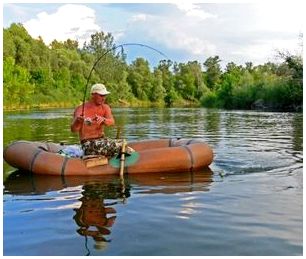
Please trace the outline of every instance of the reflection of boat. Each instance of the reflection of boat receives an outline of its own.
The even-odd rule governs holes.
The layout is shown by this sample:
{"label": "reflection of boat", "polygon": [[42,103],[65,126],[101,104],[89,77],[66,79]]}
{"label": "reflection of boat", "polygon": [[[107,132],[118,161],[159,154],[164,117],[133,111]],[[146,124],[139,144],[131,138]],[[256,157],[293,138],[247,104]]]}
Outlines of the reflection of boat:
{"label": "reflection of boat", "polygon": [[95,184],[100,194],[102,191],[104,199],[115,199],[126,198],[130,196],[130,192],[131,186],[142,186],[145,188],[138,189],[137,192],[146,193],[161,193],[168,194],[181,192],[200,191],[206,191],[211,183],[212,181],[212,172],[209,168],[203,171],[187,172],[183,172],[179,174],[165,173],[143,174],[126,175],[124,179],[124,187],[123,183],[119,177],[113,175],[99,176],[78,176],[60,177],[49,175],[44,175],[32,174],[27,171],[16,171],[9,175],[4,184],[4,192],[8,194],[26,195],[41,194],[51,191],[61,190],[69,187],[86,186]]}
{"label": "reflection of boat", "polygon": [[[213,159],[213,153],[211,149],[207,144],[200,140],[188,139],[190,140],[182,139],[178,140],[174,139],[161,139],[157,140],[147,140],[129,143],[129,146],[136,150],[130,158],[126,157],[125,172],[130,173],[147,173],[170,172],[180,172],[198,170],[209,166]],[[12,166],[23,170],[27,170],[37,174],[54,175],[97,175],[118,174],[119,169],[116,163],[111,163],[112,159],[107,165],[102,165],[88,168],[83,160],[79,158],[70,158],[62,156],[58,152],[64,147],[58,144],[39,142],[18,141],[9,145],[4,151],[4,159]]]}

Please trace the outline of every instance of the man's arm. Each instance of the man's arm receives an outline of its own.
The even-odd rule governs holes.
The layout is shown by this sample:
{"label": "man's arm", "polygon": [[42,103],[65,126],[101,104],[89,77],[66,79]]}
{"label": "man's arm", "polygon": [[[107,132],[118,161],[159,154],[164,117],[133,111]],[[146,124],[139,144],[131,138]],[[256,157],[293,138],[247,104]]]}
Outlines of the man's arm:
{"label": "man's arm", "polygon": [[110,126],[115,124],[115,121],[112,114],[111,109],[107,104],[106,106],[106,111],[104,123],[105,125]]}
{"label": "man's arm", "polygon": [[98,116],[97,114],[95,118],[98,124],[100,124],[104,123],[106,126],[110,126],[115,124],[115,121],[112,114],[110,107],[108,105],[104,105],[105,114],[103,118],[103,116]]}
{"label": "man's arm", "polygon": [[79,132],[81,128],[83,123],[84,123],[84,116],[81,116],[81,115],[78,110],[80,109],[77,108],[74,113],[74,117],[72,122],[71,125],[71,131],[74,132]]}

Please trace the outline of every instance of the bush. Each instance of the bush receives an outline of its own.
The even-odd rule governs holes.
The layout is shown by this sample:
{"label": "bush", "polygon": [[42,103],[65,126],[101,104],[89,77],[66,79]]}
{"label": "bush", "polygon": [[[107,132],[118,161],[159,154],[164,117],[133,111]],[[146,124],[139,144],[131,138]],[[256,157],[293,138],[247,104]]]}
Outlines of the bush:
{"label": "bush", "polygon": [[222,105],[221,104],[218,98],[216,93],[214,92],[210,92],[208,93],[204,96],[201,97],[200,101],[203,106],[209,108],[218,108]]}

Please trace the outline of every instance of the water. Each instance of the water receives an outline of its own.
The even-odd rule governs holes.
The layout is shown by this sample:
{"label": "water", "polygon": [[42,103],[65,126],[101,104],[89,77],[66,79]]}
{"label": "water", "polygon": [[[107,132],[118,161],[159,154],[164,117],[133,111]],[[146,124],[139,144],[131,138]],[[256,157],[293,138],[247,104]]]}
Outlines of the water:
{"label": "water", "polygon": [[[177,137],[194,138],[203,138],[214,149],[215,159],[210,168],[197,172],[175,174],[127,175],[123,184],[117,176],[101,177],[72,177],[34,176],[20,172],[10,173],[15,170],[4,162],[4,217],[3,221],[4,255],[199,255],[302,255],[303,251],[303,175],[303,144],[302,114],[243,111],[229,111],[192,108],[156,109],[139,109],[114,109],[114,115],[118,125],[124,125],[123,135],[129,140]],[[4,145],[18,139],[60,142],[72,144],[77,142],[77,137],[69,131],[72,109],[46,111],[4,113]],[[116,127],[107,130],[109,136],[116,136]]]}

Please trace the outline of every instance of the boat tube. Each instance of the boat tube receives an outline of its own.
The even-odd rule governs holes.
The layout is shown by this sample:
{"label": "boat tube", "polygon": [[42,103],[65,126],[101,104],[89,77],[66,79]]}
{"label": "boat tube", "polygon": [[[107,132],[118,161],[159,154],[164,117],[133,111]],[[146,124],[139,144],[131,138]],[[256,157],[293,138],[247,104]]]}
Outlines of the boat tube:
{"label": "boat tube", "polygon": [[[202,139],[158,139],[156,140],[146,140],[128,143],[129,146],[135,150],[131,155],[126,157],[124,172],[130,174],[144,173],[183,172],[199,170],[207,167],[213,162],[213,151]],[[115,157],[109,160],[107,164],[88,167],[82,158],[69,157],[61,155],[59,152],[68,146],[47,142],[15,141],[4,149],[4,158],[7,163],[16,168],[32,172],[38,174],[66,176],[73,175],[102,175],[119,174],[120,158]]]}

